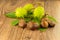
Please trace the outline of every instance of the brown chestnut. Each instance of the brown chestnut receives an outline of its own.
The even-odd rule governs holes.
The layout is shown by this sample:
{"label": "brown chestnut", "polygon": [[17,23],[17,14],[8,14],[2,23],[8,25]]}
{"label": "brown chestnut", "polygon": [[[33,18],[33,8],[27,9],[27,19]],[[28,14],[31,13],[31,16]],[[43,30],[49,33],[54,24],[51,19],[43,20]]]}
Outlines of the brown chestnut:
{"label": "brown chestnut", "polygon": [[33,30],[37,29],[38,27],[39,29],[39,24],[35,22],[30,21],[30,22],[27,23],[27,28]]}
{"label": "brown chestnut", "polygon": [[27,27],[28,29],[32,29],[33,27],[33,22],[31,21],[27,23]]}
{"label": "brown chestnut", "polygon": [[26,27],[26,23],[24,19],[20,19],[19,24],[19,25],[21,28],[25,28]]}
{"label": "brown chestnut", "polygon": [[55,23],[51,22],[49,22],[49,26],[50,28],[55,26]]}
{"label": "brown chestnut", "polygon": [[48,28],[48,22],[46,21],[42,21],[41,23],[41,27],[44,28]]}

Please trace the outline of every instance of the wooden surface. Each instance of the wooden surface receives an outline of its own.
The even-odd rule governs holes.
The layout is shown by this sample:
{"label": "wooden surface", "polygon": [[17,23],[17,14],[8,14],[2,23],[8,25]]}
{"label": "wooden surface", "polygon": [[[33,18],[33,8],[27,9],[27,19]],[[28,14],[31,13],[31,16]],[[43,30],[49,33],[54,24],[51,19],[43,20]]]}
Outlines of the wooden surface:
{"label": "wooden surface", "polygon": [[46,4],[44,5],[46,12],[47,12],[51,15],[55,17],[58,21],[58,22],[54,28],[47,29],[47,30],[43,32],[36,30],[37,31],[33,31],[25,29],[24,29],[17,27],[13,26],[10,24],[12,20],[13,20],[15,19],[8,18],[3,15],[8,12],[16,10],[14,9],[21,6],[22,6],[27,3],[32,3],[32,4],[36,2],[36,1],[40,1],[38,0],[0,0],[0,40],[60,40],[60,1],[41,1],[39,2]]}

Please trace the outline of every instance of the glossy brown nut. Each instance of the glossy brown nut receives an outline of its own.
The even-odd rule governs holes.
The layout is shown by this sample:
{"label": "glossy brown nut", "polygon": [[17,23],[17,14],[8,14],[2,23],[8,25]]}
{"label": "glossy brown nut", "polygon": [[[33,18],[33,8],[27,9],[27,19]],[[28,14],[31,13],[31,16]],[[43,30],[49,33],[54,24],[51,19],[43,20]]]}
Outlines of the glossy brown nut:
{"label": "glossy brown nut", "polygon": [[46,21],[42,21],[41,23],[41,27],[46,28],[48,28],[48,22]]}
{"label": "glossy brown nut", "polygon": [[54,27],[56,25],[52,22],[50,22],[49,25],[49,27]]}
{"label": "glossy brown nut", "polygon": [[33,27],[33,22],[31,21],[27,23],[27,27],[28,29],[32,29]]}
{"label": "glossy brown nut", "polygon": [[27,23],[27,28],[33,30],[38,29],[36,28],[40,28],[39,27],[38,23],[30,21],[30,22]]}

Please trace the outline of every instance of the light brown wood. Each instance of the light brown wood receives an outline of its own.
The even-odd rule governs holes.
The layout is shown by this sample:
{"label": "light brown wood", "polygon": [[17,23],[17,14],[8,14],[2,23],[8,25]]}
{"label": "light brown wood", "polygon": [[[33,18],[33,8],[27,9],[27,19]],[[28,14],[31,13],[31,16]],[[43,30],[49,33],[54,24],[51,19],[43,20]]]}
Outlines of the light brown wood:
{"label": "light brown wood", "polygon": [[56,22],[56,26],[49,32],[48,30],[47,33],[50,40],[60,40],[60,30],[59,32],[60,28],[60,1],[46,1],[45,4],[46,5],[48,6],[45,6],[47,13],[48,13],[53,16],[55,17],[58,22],[57,24]]}
{"label": "light brown wood", "polygon": [[[1,0],[0,3],[0,40],[60,40],[60,1],[44,1],[40,0],[42,1],[38,0],[8,0],[4,1],[6,0]],[[46,7],[45,8],[45,10],[48,14],[49,12],[49,15],[51,15],[55,17],[58,21],[59,22],[55,24],[57,25],[53,28],[47,29],[46,31],[42,32],[38,30],[32,31],[33,30],[23,29],[19,27],[13,26],[11,25],[11,21],[15,19],[8,18],[4,16],[6,15],[3,15],[8,12],[13,11],[18,7],[23,6],[25,4],[30,3],[35,4],[37,2],[40,2],[42,6]],[[35,5],[35,6],[36,6],[37,5]]]}

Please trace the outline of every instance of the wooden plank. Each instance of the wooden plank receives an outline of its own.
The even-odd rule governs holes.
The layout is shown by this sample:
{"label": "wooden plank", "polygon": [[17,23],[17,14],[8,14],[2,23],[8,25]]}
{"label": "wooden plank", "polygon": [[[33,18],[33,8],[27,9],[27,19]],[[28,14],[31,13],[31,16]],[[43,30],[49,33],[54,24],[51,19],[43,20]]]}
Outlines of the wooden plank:
{"label": "wooden plank", "polygon": [[20,40],[21,36],[22,38],[23,29],[18,27],[17,30],[18,28],[15,40]]}
{"label": "wooden plank", "polygon": [[9,32],[11,29],[9,22],[11,22],[11,20],[10,19],[6,19],[5,23],[3,24],[1,29],[0,30],[0,40],[7,40],[7,39]]}
{"label": "wooden plank", "polygon": [[5,20],[6,19],[4,15],[5,11],[4,10],[5,2],[3,3],[1,3],[0,8],[0,29],[3,24]]}
{"label": "wooden plank", "polygon": [[6,37],[9,39],[6,40],[19,40],[19,39],[21,36],[23,29],[19,28],[14,26],[10,31],[9,36],[10,37]]}
{"label": "wooden plank", "polygon": [[[7,30],[5,29],[5,30],[3,30],[3,33],[4,31],[8,31],[8,33],[9,33],[8,35],[6,35],[7,33],[3,35],[2,39],[4,37],[4,35],[6,35],[6,37],[3,40],[7,40],[8,39],[8,40],[15,40],[16,35],[18,34],[17,32],[18,32],[18,28],[15,27],[11,28],[12,26],[9,25],[9,23],[7,24],[7,22],[10,22],[11,21],[11,19],[6,19],[6,22],[4,23],[5,25],[4,26],[6,25],[7,27],[10,27],[10,28],[7,28],[11,30]],[[14,10],[16,8],[10,5],[11,3],[6,4],[6,6],[4,7],[6,12],[12,11],[12,9]],[[4,29],[5,27],[0,30]],[[20,31],[19,33],[21,33]],[[10,20],[10,21],[7,21]],[[21,31],[21,29],[20,30]],[[9,34],[11,34],[9,35]],[[8,37],[10,37],[8,38]],[[9,6],[9,7],[8,6]],[[12,7],[13,7],[13,8]],[[6,23],[6,24],[5,23]],[[7,26],[8,25],[8,26]],[[3,26],[2,26],[3,27]],[[11,28],[11,29],[10,28]],[[11,32],[11,33],[10,32]]]}
{"label": "wooden plank", "polygon": [[31,38],[32,31],[27,29],[24,29],[24,30],[21,36],[20,40],[30,40]]}
{"label": "wooden plank", "polygon": [[54,16],[58,22],[57,24],[56,22],[56,26],[52,29],[48,29],[50,30],[46,31],[48,39],[51,40],[60,40],[59,36],[60,38],[60,30],[59,32],[60,28],[59,30],[60,26],[59,28],[60,24],[60,1],[46,1],[45,3],[46,7],[45,5],[46,10],[49,14],[50,15]]}
{"label": "wooden plank", "polygon": [[2,26],[5,20],[4,12],[3,8],[0,12],[1,12],[0,15],[1,13],[0,20],[0,28]]}
{"label": "wooden plank", "polygon": [[[2,8],[1,12],[2,10],[1,15],[0,23],[1,21],[0,27],[0,31],[2,31],[2,30],[3,26],[2,28],[3,22],[4,24],[6,20],[5,13],[9,11],[6,11],[6,7],[5,6],[7,6],[8,3],[4,2],[3,6],[0,8]],[[5,4],[6,4],[7,5],[5,5]]]}
{"label": "wooden plank", "polygon": [[[7,40],[9,34],[8,33],[10,33],[10,30],[12,30],[10,28],[11,28],[9,23],[7,23],[11,21],[11,19],[5,19],[5,22],[0,30],[0,38],[1,40]],[[11,10],[11,6],[9,6],[11,4],[7,3],[3,8],[4,8],[5,12],[8,12],[9,10],[8,10],[10,8],[11,12],[12,10]],[[4,15],[4,14],[1,14]],[[11,31],[14,32],[14,31]],[[9,28],[7,29],[7,28]],[[8,6],[9,6],[9,7]],[[4,18],[4,17],[3,17]],[[2,19],[1,19],[2,20]],[[15,30],[16,30],[16,29]],[[8,34],[8,35],[7,34]],[[6,36],[6,37],[5,37]]]}
{"label": "wooden plank", "polygon": [[33,32],[30,40],[40,40],[41,38],[40,39],[41,34],[40,31],[37,30],[33,31]]}
{"label": "wooden plank", "polygon": [[57,40],[54,38],[56,38],[53,32],[53,28],[51,28],[46,31],[47,40],[49,39],[50,40]]}
{"label": "wooden plank", "polygon": [[[5,19],[4,13],[2,15],[0,11],[0,40],[59,40],[60,38],[59,37],[60,37],[60,31],[59,30],[60,30],[60,27],[59,27],[60,26],[60,15],[59,14],[60,14],[60,6],[59,6],[60,4],[59,1],[55,1],[53,2],[53,1],[45,1],[46,4],[45,5],[46,6],[46,9],[45,10],[48,11],[49,14],[57,18],[56,18],[59,22],[53,29],[47,29],[45,32],[41,32],[36,30],[36,31],[31,31],[31,30],[24,29],[24,30],[22,28],[11,26],[10,23],[13,20],[9,18],[6,18],[6,20],[4,20]],[[2,7],[4,12],[10,12],[10,11],[13,11],[16,7],[23,6],[27,2],[27,3],[32,3],[34,1],[28,2],[24,0],[24,1],[21,0],[21,1],[19,0],[19,2],[17,1],[17,2],[14,2],[14,0],[13,1],[10,1],[10,0],[9,1],[4,1],[4,3],[1,2],[0,8]],[[13,2],[17,4],[13,4]],[[2,11],[2,9],[0,9]],[[23,4],[23,5],[20,4]],[[4,21],[6,21],[4,22]],[[29,1],[30,1],[30,0]],[[6,5],[5,4],[6,4]],[[59,6],[59,7],[58,6]],[[57,16],[57,17],[56,16]],[[3,23],[4,23],[4,24]],[[2,24],[3,24],[3,25]],[[1,25],[2,25],[2,26]]]}

